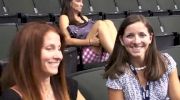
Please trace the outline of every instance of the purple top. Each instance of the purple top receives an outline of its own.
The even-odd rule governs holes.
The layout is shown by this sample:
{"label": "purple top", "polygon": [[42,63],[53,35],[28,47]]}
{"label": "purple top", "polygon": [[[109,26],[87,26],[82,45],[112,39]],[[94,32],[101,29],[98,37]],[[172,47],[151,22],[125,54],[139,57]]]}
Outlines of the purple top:
{"label": "purple top", "polygon": [[90,18],[90,20],[87,20],[89,21],[80,25],[69,25],[67,28],[70,33],[70,34],[72,38],[85,39],[88,34],[90,31],[94,23],[94,20],[93,22]]}
{"label": "purple top", "polygon": [[[129,68],[123,75],[117,77],[119,78],[115,79],[110,79],[109,77],[106,83],[106,86],[109,88],[118,90],[122,90],[124,94],[125,100],[142,100],[141,90],[140,89],[140,85],[137,79],[131,71]],[[170,55],[166,53],[162,54],[167,58],[166,63],[167,61],[168,67],[166,71],[159,80],[155,81],[151,81],[149,85],[150,87],[150,100],[169,100],[168,93],[169,73],[170,75],[175,68],[176,70],[176,63]]]}

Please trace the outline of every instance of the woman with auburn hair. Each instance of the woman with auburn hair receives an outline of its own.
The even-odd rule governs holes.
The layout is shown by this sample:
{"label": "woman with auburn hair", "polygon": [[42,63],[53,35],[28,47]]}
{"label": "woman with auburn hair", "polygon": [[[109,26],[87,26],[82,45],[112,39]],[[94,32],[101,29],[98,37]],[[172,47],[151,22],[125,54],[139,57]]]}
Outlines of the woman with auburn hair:
{"label": "woman with auburn hair", "polygon": [[66,83],[65,73],[62,58],[63,60],[62,51],[62,47],[63,39],[60,38],[60,33],[58,28],[52,25],[48,24],[44,22],[30,22],[26,24],[25,23],[22,28],[16,35],[13,41],[11,46],[9,59],[8,64],[8,66],[7,66],[10,70],[11,77],[13,77],[13,81],[15,82],[12,87],[9,88],[11,89],[5,90],[2,94],[2,99],[5,100],[70,100]]}
{"label": "woman with auburn hair", "polygon": [[87,16],[82,15],[83,0],[63,0],[62,9],[61,14],[59,18],[59,26],[62,33],[63,34],[65,39],[66,45],[72,46],[81,46],[82,48],[82,56],[83,64],[98,62],[102,62],[107,61],[108,57],[109,59],[109,54],[111,54],[113,49],[117,31],[112,21],[108,20],[101,20],[93,21],[92,19],[88,19]]}
{"label": "woman with auburn hair", "polygon": [[113,52],[109,62],[106,67],[104,77],[107,78],[106,86],[108,87],[108,92],[109,100],[170,100],[168,99],[175,100],[180,100],[180,84],[177,72],[176,63],[170,55],[166,53],[161,53],[157,50],[155,38],[155,34],[153,31],[152,27],[148,21],[144,16],[140,15],[130,15],[124,20],[119,29],[116,40]]}

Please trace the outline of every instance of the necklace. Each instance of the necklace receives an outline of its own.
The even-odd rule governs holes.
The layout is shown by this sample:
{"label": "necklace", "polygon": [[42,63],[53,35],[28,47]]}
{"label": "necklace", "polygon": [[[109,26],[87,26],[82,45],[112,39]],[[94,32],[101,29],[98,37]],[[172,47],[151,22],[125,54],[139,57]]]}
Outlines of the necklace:
{"label": "necklace", "polygon": [[142,66],[144,67],[140,67],[136,68],[135,66],[135,70],[138,71],[142,70],[146,68],[146,66]]}

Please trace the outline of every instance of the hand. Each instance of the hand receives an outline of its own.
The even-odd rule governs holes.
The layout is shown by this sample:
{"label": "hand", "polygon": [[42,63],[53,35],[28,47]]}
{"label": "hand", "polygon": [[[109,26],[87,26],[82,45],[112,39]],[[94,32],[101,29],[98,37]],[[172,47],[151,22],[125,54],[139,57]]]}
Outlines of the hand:
{"label": "hand", "polygon": [[95,37],[91,38],[89,38],[89,41],[90,45],[95,46],[99,46],[100,45],[100,41],[99,38]]}

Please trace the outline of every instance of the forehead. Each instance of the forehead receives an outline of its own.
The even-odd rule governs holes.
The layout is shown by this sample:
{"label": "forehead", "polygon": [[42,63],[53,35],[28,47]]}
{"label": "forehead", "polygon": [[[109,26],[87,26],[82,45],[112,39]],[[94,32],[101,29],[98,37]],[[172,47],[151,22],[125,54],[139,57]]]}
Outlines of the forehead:
{"label": "forehead", "polygon": [[144,32],[148,32],[148,29],[143,22],[139,21],[137,22],[136,22],[132,24],[131,24],[126,27],[124,32],[126,33],[129,32],[140,32],[140,31]]}
{"label": "forehead", "polygon": [[52,31],[48,31],[45,35],[44,37],[44,41],[45,43],[49,41],[60,41],[60,35],[56,32]]}
{"label": "forehead", "polygon": [[82,2],[84,0],[72,0],[72,2]]}

